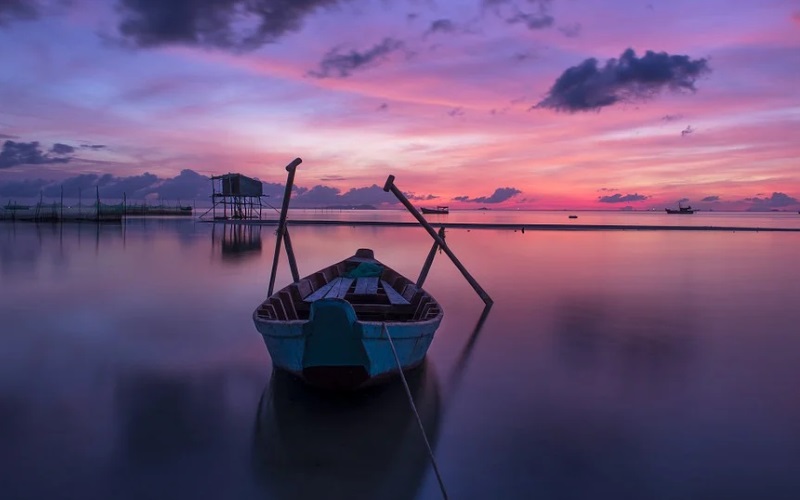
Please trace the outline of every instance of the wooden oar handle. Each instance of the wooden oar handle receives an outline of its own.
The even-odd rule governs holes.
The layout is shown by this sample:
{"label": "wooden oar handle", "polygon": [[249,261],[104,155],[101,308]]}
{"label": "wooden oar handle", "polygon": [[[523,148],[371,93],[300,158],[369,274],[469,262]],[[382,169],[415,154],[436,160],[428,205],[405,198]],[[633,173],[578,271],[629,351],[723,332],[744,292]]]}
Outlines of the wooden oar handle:
{"label": "wooden oar handle", "polygon": [[383,188],[384,192],[389,192],[393,186],[394,184],[394,179],[395,179],[394,175],[389,175]]}
{"label": "wooden oar handle", "polygon": [[286,171],[290,172],[294,171],[299,164],[302,163],[302,159],[298,157],[299,158],[296,158],[290,163],[286,166]]}

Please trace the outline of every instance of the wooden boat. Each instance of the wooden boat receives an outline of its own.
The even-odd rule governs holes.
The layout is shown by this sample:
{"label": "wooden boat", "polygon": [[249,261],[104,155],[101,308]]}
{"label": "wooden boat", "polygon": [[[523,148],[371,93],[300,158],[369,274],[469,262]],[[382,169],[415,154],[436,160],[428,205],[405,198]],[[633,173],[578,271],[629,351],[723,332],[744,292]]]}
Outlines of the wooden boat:
{"label": "wooden boat", "polygon": [[[491,304],[492,300],[457,259],[444,240],[444,228],[437,232],[413,206],[394,182],[394,175],[389,175],[383,189],[394,194],[435,241],[417,280],[413,282],[377,260],[372,249],[360,249],[352,256],[301,279],[298,270],[286,225],[295,172],[302,159],[296,158],[286,168],[288,175],[279,219],[267,298],[254,310],[253,319],[257,330],[261,333],[275,368],[291,373],[310,384],[324,388],[349,390],[359,388],[400,375],[421,365],[443,316],[441,305],[421,287],[439,248],[448,256],[485,303]],[[292,283],[273,294],[282,242],[285,246],[293,279]]]}
{"label": "wooden boat", "polygon": [[421,207],[421,212],[424,214],[448,214],[449,212],[449,207],[447,206],[438,206],[434,208],[431,208]]}
{"label": "wooden boat", "polygon": [[[330,389],[356,389],[387,378],[418,366],[423,360],[443,316],[442,309],[433,297],[408,279],[375,259],[371,249],[359,249],[354,255],[289,285],[267,298],[255,311],[253,317],[257,329],[262,335],[275,367],[290,372],[312,385]],[[397,354],[395,359],[392,343]]]}
{"label": "wooden boat", "polygon": [[690,206],[685,207],[679,203],[679,208],[677,209],[673,209],[665,208],[666,213],[671,214],[692,214],[696,211]]}

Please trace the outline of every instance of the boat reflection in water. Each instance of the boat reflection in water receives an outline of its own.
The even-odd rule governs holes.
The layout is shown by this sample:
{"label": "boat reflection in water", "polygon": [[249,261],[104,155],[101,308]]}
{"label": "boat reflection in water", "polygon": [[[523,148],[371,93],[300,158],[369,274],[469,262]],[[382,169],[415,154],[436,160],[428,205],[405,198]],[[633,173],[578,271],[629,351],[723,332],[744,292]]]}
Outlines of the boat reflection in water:
{"label": "boat reflection in water", "polygon": [[[257,225],[233,224],[214,224],[212,231],[212,240],[220,239],[221,257],[223,261],[233,263],[240,262],[260,255],[262,250],[261,227]],[[221,239],[219,235],[221,232]]]}
{"label": "boat reflection in water", "polygon": [[[412,499],[416,497],[423,479],[433,469],[401,379],[351,393],[331,393],[311,388],[292,375],[276,369],[259,403],[254,443],[254,465],[257,475],[272,498]],[[406,374],[407,381],[431,445],[435,448],[440,422],[440,399],[438,383],[432,366],[426,361],[418,368]]]}

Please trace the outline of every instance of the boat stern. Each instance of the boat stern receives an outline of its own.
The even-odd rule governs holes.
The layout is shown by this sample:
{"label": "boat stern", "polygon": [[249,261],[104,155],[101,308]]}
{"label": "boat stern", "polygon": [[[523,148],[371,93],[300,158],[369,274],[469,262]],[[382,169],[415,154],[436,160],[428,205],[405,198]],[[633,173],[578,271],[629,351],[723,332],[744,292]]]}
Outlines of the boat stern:
{"label": "boat stern", "polygon": [[305,343],[302,365],[302,376],[310,384],[329,389],[343,390],[358,388],[370,379],[370,360],[363,343],[362,329],[352,305],[344,299],[331,298],[315,301],[311,306],[309,321],[304,325]]}

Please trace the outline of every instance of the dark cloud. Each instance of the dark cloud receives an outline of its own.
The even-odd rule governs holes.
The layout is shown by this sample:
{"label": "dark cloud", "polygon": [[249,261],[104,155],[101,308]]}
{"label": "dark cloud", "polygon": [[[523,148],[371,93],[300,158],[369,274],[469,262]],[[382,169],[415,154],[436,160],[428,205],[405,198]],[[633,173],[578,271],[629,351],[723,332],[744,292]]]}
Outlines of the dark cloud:
{"label": "dark cloud", "polygon": [[49,164],[54,163],[66,163],[70,161],[71,157],[55,157],[43,152],[40,147],[39,142],[35,141],[27,143],[23,142],[17,142],[10,140],[6,140],[3,144],[2,151],[0,151],[0,169],[14,167],[20,165]]}
{"label": "dark cloud", "polygon": [[582,29],[582,24],[578,23],[568,25],[560,26],[558,29],[563,35],[569,38],[575,38],[580,36]]}
{"label": "dark cloud", "polygon": [[712,195],[710,196],[705,197],[700,201],[705,202],[715,202],[720,200],[720,196],[715,195]]}
{"label": "dark cloud", "polygon": [[[147,173],[121,178],[110,177],[103,180],[104,187],[102,189],[101,194],[107,197],[119,199],[125,196],[133,198],[142,198],[153,192],[157,192],[161,187],[157,185],[160,179],[153,174]],[[210,182],[206,186],[207,191],[210,191]],[[175,179],[163,181],[165,184]],[[179,176],[174,179],[181,177]],[[163,198],[163,196],[158,197]]]}
{"label": "dark cloud", "polygon": [[[509,0],[483,0],[482,3],[485,8],[492,10],[495,14],[503,19],[510,24],[522,24],[531,30],[539,30],[553,26],[555,20],[551,13],[551,6],[552,0],[527,0],[523,1]],[[529,7],[534,10],[528,10]]]}
{"label": "dark cloud", "polygon": [[[124,195],[131,200],[142,199],[154,195],[161,199],[171,200],[208,198],[211,193],[211,185],[208,177],[189,170],[183,170],[180,174],[172,178],[162,179],[151,173],[122,177],[116,177],[112,175],[82,174],[57,181],[48,181],[40,179],[17,182],[0,183],[0,195],[7,196],[32,197],[42,193],[45,197],[56,198],[63,193],[66,198],[77,198],[81,196],[85,199],[93,198],[98,189],[101,199],[122,199]],[[275,185],[283,192],[283,185]]]}
{"label": "dark cloud", "polygon": [[0,183],[0,196],[7,197],[34,198],[39,195],[43,187],[49,182],[41,179],[27,179],[20,181],[11,181],[3,183]]}
{"label": "dark cloud", "polygon": [[[36,198],[41,192],[46,198],[57,199],[63,193],[66,199],[76,199],[81,195],[85,201],[93,199],[97,190],[102,200],[121,200],[124,193],[131,202],[138,200],[155,198],[166,201],[209,200],[211,193],[211,185],[210,178],[187,168],[174,177],[168,178],[161,178],[149,173],[124,177],[116,177],[112,175],[81,174],[63,180],[53,181],[40,179],[19,181],[0,182],[0,196],[8,198]],[[315,207],[337,205],[391,205],[399,203],[391,194],[387,193],[378,185],[351,189],[345,192],[331,186],[317,185],[310,189],[294,186],[292,205],[297,206]],[[285,185],[278,183],[262,182],[263,194],[271,198],[268,203],[281,200],[285,189]],[[431,200],[439,197],[430,194],[417,196],[410,193],[409,198],[415,200]]]}
{"label": "dark cloud", "polygon": [[648,199],[649,197],[645,195],[641,195],[637,193],[624,195],[617,193],[612,195],[598,197],[598,201],[605,203],[626,203],[631,202],[642,201]]}
{"label": "dark cloud", "polygon": [[342,0],[119,0],[118,7],[121,18],[118,28],[121,37],[139,47],[150,47],[177,44],[240,50],[252,50],[265,44],[274,42],[287,33],[299,30],[305,18],[320,8],[338,5]]}
{"label": "dark cloud", "polygon": [[628,49],[617,59],[610,59],[600,68],[596,59],[590,58],[578,65],[567,69],[556,81],[548,92],[547,96],[533,107],[570,112],[596,110],[621,102],[651,98],[664,89],[675,91],[696,91],[694,84],[698,77],[710,71],[706,58],[693,60],[685,55],[670,55],[664,52],[658,53],[649,50],[639,59],[632,49]]}
{"label": "dark cloud", "polygon": [[382,103],[382,104],[378,106],[377,111],[384,111],[388,110],[388,106],[389,107],[387,103]]}
{"label": "dark cloud", "polygon": [[76,150],[74,147],[64,144],[59,143],[55,143],[51,148],[50,152],[58,155],[64,155],[72,153]]}
{"label": "dark cloud", "polygon": [[105,145],[94,145],[84,144],[80,146],[80,147],[84,149],[98,150],[107,148],[107,146]]}
{"label": "dark cloud", "polygon": [[666,122],[670,122],[683,118],[683,115],[679,114],[667,114],[662,117],[661,120]]}
{"label": "dark cloud", "polygon": [[294,196],[294,201],[300,204],[317,205],[337,204],[340,197],[340,189],[333,187],[320,185],[316,185],[307,191]]}
{"label": "dark cloud", "polygon": [[[0,139],[17,139],[18,137],[16,136],[5,134],[0,133]],[[3,0],[0,0],[1,1]]]}
{"label": "dark cloud", "polygon": [[502,188],[497,188],[491,196],[483,196],[475,198],[470,198],[467,196],[459,196],[452,199],[463,202],[486,203],[490,204],[499,203],[507,200],[522,192],[514,187],[504,187]]}
{"label": "dark cloud", "polygon": [[456,24],[452,21],[448,19],[439,19],[432,21],[430,26],[426,32],[425,31],[425,36],[431,35],[437,33],[450,34],[454,33],[458,31]]}
{"label": "dark cloud", "polygon": [[534,60],[539,58],[539,56],[536,52],[532,51],[521,51],[523,52],[518,52],[513,55],[513,59],[517,62],[522,62],[528,60]]}
{"label": "dark cloud", "polygon": [[695,131],[696,130],[689,125],[686,128],[681,131],[681,136],[684,137],[691,134],[695,132]]}
{"label": "dark cloud", "polygon": [[40,13],[40,4],[35,0],[0,0],[0,26],[18,20],[33,20],[39,17]]}
{"label": "dark cloud", "polygon": [[397,203],[397,200],[390,194],[383,191],[382,187],[375,185],[359,188],[353,188],[342,194],[340,190],[329,186],[317,185],[310,189],[293,197],[293,202],[299,205],[312,206],[345,205],[369,205],[392,204]]}
{"label": "dark cloud", "polygon": [[[42,190],[44,195],[50,197],[56,197],[60,195],[62,187],[66,197],[76,197],[80,194],[86,196],[93,194],[96,188],[101,185],[100,181],[101,177],[96,174],[81,174],[76,176],[68,178],[59,182],[49,182],[47,186]],[[109,174],[104,177],[104,183],[113,177]]]}
{"label": "dark cloud", "polygon": [[156,193],[160,199],[178,200],[181,199],[187,200],[201,198],[209,198],[211,194],[211,183],[209,177],[198,173],[190,169],[184,169],[176,176],[172,178],[164,180],[158,184],[147,189],[147,193]]}
{"label": "dark cloud", "polygon": [[610,192],[617,191],[620,189],[616,188],[608,188],[604,187],[599,189],[598,190],[598,191],[603,192]]}
{"label": "dark cloud", "polygon": [[551,27],[554,22],[554,18],[552,15],[545,13],[530,13],[518,12],[505,20],[510,24],[522,23],[531,30],[537,30]]}
{"label": "dark cloud", "polygon": [[[266,196],[273,198],[278,198],[282,199],[285,188],[284,184],[277,183],[263,182],[262,180],[262,193]],[[298,193],[302,193],[307,189],[293,186],[293,192]]]}
{"label": "dark cloud", "polygon": [[458,107],[451,110],[447,113],[449,116],[454,117],[464,116],[465,113],[462,107]]}
{"label": "dark cloud", "polygon": [[58,197],[63,189],[64,197],[77,198],[81,194],[84,198],[94,196],[98,189],[101,198],[121,199],[124,195],[132,199],[143,198],[153,190],[160,180],[157,176],[149,173],[125,177],[116,177],[110,174],[99,176],[95,174],[83,174],[69,178],[61,182],[52,184],[43,190],[44,195],[50,197]]}
{"label": "dark cloud", "polygon": [[440,198],[439,196],[431,194],[423,195],[417,195],[411,192],[405,192],[404,194],[409,200],[418,201],[429,201]]}
{"label": "dark cloud", "polygon": [[337,47],[328,52],[323,58],[319,65],[319,69],[310,71],[306,74],[318,78],[339,77],[348,77],[353,71],[372,66],[385,59],[392,53],[402,49],[404,45],[401,41],[390,38],[385,38],[384,40],[363,52],[359,52],[354,50],[344,53]]}
{"label": "dark cloud", "polygon": [[781,192],[773,192],[770,197],[760,198],[759,197],[747,198],[745,200],[751,203],[751,207],[747,210],[752,211],[763,211],[770,210],[774,208],[782,208],[800,204],[799,200]]}

